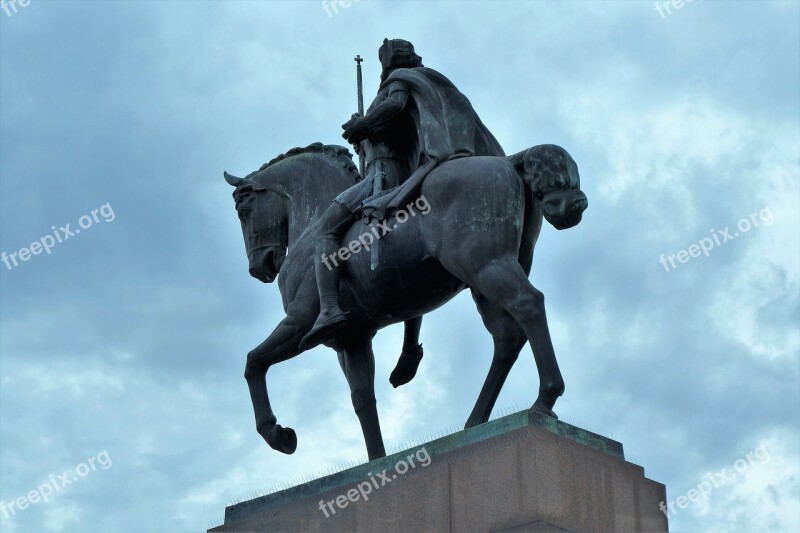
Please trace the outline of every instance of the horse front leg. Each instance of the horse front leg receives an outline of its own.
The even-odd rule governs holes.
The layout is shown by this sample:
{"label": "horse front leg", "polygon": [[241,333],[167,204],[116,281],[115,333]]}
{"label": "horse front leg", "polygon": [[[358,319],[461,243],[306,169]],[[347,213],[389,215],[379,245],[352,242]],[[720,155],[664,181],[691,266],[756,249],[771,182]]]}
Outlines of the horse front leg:
{"label": "horse front leg", "polygon": [[308,329],[300,326],[297,320],[288,315],[275,329],[265,341],[248,353],[244,376],[248,385],[255,416],[257,431],[273,449],[291,455],[297,448],[297,438],[294,430],[279,425],[270,405],[266,383],[266,373],[270,366],[290,359],[301,353],[299,346],[300,341]]}
{"label": "horse front leg", "polygon": [[377,410],[374,388],[375,362],[371,342],[371,335],[364,336],[348,342],[338,354],[340,364],[347,380],[350,389],[353,406],[362,428],[369,459],[369,461],[386,456]]}
{"label": "horse front leg", "polygon": [[411,381],[415,376],[423,355],[423,350],[422,346],[419,342],[419,337],[422,321],[422,315],[405,321],[404,340],[402,351],[395,368],[392,372],[389,379],[390,383],[396,388]]}

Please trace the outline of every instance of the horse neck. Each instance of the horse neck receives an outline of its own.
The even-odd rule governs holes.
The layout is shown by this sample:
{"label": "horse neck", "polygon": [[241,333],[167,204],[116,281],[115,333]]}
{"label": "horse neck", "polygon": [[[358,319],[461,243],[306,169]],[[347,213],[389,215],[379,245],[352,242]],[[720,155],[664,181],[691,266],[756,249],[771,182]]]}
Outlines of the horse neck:
{"label": "horse neck", "polygon": [[336,163],[328,159],[320,157],[312,157],[297,161],[297,165],[291,165],[285,174],[285,179],[279,180],[290,196],[288,203],[288,244],[290,249],[311,224],[320,216],[338,194],[354,183],[348,172]]}

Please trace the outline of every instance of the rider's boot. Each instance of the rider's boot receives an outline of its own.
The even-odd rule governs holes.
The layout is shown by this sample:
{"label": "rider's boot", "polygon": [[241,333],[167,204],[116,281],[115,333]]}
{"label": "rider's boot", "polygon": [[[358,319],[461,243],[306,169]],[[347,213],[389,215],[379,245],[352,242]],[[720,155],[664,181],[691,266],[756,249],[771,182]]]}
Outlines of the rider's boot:
{"label": "rider's boot", "polygon": [[323,258],[334,257],[340,247],[339,241],[331,237],[322,237],[317,248],[315,262],[315,272],[320,298],[320,313],[313,327],[303,338],[299,346],[301,350],[308,350],[333,338],[334,334],[346,321],[347,314],[339,307],[338,298],[339,281],[340,273],[339,269],[341,265],[329,259],[323,263]]}

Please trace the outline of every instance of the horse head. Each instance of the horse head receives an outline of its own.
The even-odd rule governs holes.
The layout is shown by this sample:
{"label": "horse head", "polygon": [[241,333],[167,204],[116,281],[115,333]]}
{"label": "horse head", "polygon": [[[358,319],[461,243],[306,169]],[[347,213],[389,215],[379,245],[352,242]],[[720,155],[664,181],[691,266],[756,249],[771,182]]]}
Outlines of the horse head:
{"label": "horse head", "polygon": [[287,256],[287,252],[311,222],[319,208],[328,205],[334,196],[361,178],[352,160],[352,154],[344,147],[314,143],[302,148],[294,148],[275,158],[244,178],[240,178],[224,172],[225,180],[235,188],[233,196],[242,228],[251,276],[265,283],[274,282]]}
{"label": "horse head", "polygon": [[239,178],[224,172],[225,180],[235,188],[233,195],[236,210],[241,224],[249,266],[250,275],[265,283],[270,283],[275,280],[286,257],[288,246],[288,229],[289,203],[290,195],[279,183],[266,183],[260,172],[247,178]]}
{"label": "horse head", "polygon": [[524,173],[536,198],[540,201],[545,219],[552,225],[559,230],[573,227],[581,221],[583,212],[588,206],[588,200],[586,196],[580,189],[580,178],[577,165],[568,152],[559,146],[546,144],[533,147],[523,152]]}

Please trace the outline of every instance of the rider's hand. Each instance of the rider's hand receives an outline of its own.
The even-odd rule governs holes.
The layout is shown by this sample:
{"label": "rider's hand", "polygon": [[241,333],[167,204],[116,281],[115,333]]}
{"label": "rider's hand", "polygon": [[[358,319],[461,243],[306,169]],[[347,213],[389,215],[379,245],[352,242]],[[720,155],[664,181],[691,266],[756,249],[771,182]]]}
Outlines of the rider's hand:
{"label": "rider's hand", "polygon": [[342,135],[350,144],[357,144],[364,140],[368,137],[368,130],[364,118],[358,113],[354,113],[349,121],[342,125],[344,132]]}

